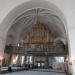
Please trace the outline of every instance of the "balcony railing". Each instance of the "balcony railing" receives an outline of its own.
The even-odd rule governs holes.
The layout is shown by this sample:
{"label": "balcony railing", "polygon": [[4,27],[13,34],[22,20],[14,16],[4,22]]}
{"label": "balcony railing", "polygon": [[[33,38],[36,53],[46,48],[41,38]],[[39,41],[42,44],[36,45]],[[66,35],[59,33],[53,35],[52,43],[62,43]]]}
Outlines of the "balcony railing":
{"label": "balcony railing", "polygon": [[47,53],[45,52],[50,53],[67,53],[67,48],[60,45],[58,46],[59,45],[55,46],[54,46],[42,48],[28,48],[24,47],[12,46],[6,46],[5,51],[6,53],[19,54],[32,53]]}

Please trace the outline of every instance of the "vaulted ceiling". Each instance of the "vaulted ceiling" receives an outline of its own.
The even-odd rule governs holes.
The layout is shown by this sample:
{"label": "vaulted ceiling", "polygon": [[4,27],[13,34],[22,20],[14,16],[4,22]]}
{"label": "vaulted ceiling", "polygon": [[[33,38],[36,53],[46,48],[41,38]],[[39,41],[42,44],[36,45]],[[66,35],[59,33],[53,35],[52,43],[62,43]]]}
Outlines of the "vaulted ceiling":
{"label": "vaulted ceiling", "polygon": [[[64,39],[66,43],[67,39],[66,41],[67,37],[66,39],[66,31],[63,23],[60,18],[56,15],[54,14],[55,13],[50,10],[41,8],[35,8],[37,9],[33,9],[29,10],[21,15],[15,19],[12,26],[8,32],[8,35],[7,40],[8,38],[7,42],[12,40],[16,41],[14,40],[18,40],[18,41],[23,38],[23,37],[25,34],[25,32],[31,31],[33,25],[36,24],[37,20],[37,18],[39,22],[44,24],[54,36],[55,40],[56,39],[60,37]],[[38,11],[38,15],[37,13]]]}

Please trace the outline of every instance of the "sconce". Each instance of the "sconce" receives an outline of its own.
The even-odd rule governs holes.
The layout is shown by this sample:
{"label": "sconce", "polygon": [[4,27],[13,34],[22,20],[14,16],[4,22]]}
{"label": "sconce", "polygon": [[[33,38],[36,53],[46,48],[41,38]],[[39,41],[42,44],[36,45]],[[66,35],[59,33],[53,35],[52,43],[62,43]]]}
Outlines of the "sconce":
{"label": "sconce", "polygon": [[16,64],[16,59],[13,59],[13,64]]}
{"label": "sconce", "polygon": [[18,56],[14,56],[16,57],[13,57],[12,62],[12,64],[16,64],[18,59]]}
{"label": "sconce", "polygon": [[70,57],[69,62],[70,66],[71,65],[75,63],[75,59],[72,55],[72,57]]}
{"label": "sconce", "polygon": [[19,42],[18,44],[18,48],[20,46]]}

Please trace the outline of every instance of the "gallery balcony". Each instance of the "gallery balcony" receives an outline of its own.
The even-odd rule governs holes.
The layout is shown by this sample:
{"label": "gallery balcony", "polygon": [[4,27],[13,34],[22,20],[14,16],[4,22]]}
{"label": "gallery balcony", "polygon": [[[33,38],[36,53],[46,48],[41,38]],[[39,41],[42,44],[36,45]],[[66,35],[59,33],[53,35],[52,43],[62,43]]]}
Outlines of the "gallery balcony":
{"label": "gallery balcony", "polygon": [[5,49],[5,53],[6,53],[10,54],[8,53],[15,54],[20,54],[25,55],[26,54],[33,55],[31,54],[36,55],[47,55],[45,54],[50,55],[66,55],[67,53],[67,47],[64,46],[64,47],[61,45],[58,45],[49,47],[41,48],[28,48],[24,47],[12,46],[6,46]]}

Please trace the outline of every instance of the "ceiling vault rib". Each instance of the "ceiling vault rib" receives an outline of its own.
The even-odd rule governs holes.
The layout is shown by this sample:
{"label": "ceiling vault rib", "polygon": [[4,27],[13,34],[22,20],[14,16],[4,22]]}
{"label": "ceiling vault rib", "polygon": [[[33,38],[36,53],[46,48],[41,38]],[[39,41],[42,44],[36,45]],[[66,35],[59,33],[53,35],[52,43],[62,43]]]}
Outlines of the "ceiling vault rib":
{"label": "ceiling vault rib", "polygon": [[[19,38],[23,36],[21,36],[24,32],[31,31],[33,25],[34,25],[38,22],[42,23],[42,25],[43,23],[45,27],[53,34],[55,38],[63,36],[61,37],[64,38],[62,37],[66,38],[65,35],[66,35],[66,31],[62,21],[60,18],[51,11],[47,9],[37,8],[36,9],[32,9],[25,12],[21,15],[15,19],[12,26],[8,32],[8,36],[10,34],[13,36],[17,35],[16,36],[19,34]],[[13,35],[14,32],[15,35]]]}

